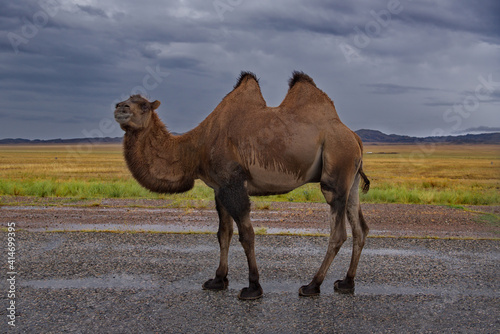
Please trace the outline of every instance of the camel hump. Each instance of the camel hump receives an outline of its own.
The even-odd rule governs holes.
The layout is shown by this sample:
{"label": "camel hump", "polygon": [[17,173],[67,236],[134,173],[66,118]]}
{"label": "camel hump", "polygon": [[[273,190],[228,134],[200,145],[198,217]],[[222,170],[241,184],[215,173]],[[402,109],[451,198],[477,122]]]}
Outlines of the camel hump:
{"label": "camel hump", "polygon": [[221,103],[223,103],[219,106],[226,108],[231,105],[231,109],[240,109],[243,104],[247,106],[251,105],[261,107],[265,107],[266,103],[261,93],[259,84],[258,79],[254,73],[245,71],[242,71],[238,79],[236,84],[231,92],[227,94]]}
{"label": "camel hump", "polygon": [[257,82],[258,85],[259,81],[255,74],[252,72],[247,71],[243,71],[241,72],[236,84],[235,83],[234,89],[238,88],[243,82],[245,80],[249,80],[247,79],[253,80]]}
{"label": "camel hump", "polygon": [[285,97],[280,106],[291,112],[299,112],[303,106],[323,104],[324,108],[318,109],[316,106],[316,111],[325,110],[333,111],[335,117],[337,117],[333,102],[322,90],[318,88],[312,78],[303,72],[298,71],[294,71],[288,82],[289,84],[289,89]]}
{"label": "camel hump", "polygon": [[308,75],[301,71],[293,71],[292,76],[289,80],[288,82],[289,86],[289,90],[290,89],[296,84],[300,82],[303,82],[311,84],[315,87],[317,87],[315,83],[312,78]]}

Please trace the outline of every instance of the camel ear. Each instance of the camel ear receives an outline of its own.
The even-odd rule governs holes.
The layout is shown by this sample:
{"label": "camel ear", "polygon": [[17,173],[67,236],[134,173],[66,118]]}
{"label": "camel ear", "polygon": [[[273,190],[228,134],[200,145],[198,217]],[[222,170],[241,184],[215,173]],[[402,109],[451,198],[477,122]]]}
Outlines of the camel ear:
{"label": "camel ear", "polygon": [[151,103],[151,106],[152,110],[156,110],[160,105],[161,104],[160,101],[156,100],[155,101]]}

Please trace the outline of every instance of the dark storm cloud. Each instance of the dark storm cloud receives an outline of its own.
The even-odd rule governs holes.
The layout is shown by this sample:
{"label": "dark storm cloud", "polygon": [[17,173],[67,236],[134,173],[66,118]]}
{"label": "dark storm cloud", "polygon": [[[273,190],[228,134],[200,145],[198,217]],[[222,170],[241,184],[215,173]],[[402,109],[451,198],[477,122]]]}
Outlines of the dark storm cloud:
{"label": "dark storm cloud", "polygon": [[[425,1],[393,0],[334,2],[325,0],[307,1],[223,1],[159,1],[137,2],[132,0],[99,2],[94,0],[21,0],[0,3],[0,118],[0,137],[79,137],[98,127],[101,120],[112,117],[112,104],[136,91],[163,102],[159,112],[171,130],[181,132],[196,126],[232,88],[240,70],[252,70],[260,77],[263,94],[270,105],[279,104],[286,93],[286,81],[293,70],[302,70],[311,75],[319,87],[333,98],[344,122],[354,129],[374,128],[393,133],[425,135],[437,125],[446,130],[447,125],[442,116],[448,107],[461,102],[480,84],[477,77],[492,75],[492,83],[500,82],[500,58],[498,52],[500,41],[500,10],[498,1],[471,2],[467,1]],[[494,86],[481,101],[481,109],[461,124],[462,128],[476,128],[483,125],[500,126],[491,119],[498,111],[500,87]],[[115,131],[105,135],[121,135],[117,126]],[[346,54],[346,45],[354,54]]]}
{"label": "dark storm cloud", "polygon": [[[477,91],[464,91],[457,94],[454,100],[448,100],[436,98],[428,98],[424,105],[428,106],[447,107],[451,107],[456,105],[460,105],[463,101],[467,101],[468,99],[472,99],[472,102],[479,104],[492,104],[497,106],[497,112],[500,105],[500,89],[479,97],[478,99]],[[476,128],[481,128],[480,126]]]}
{"label": "dark storm cloud", "polygon": [[422,103],[426,106],[433,107],[450,107],[456,104],[456,102],[448,101],[441,101],[433,100],[435,101],[430,101]]}
{"label": "dark storm cloud", "polygon": [[104,18],[108,18],[108,16],[102,9],[91,6],[83,5],[77,5],[78,8],[84,12],[90,15],[94,16],[98,16]]}
{"label": "dark storm cloud", "polygon": [[[498,89],[494,91],[489,93],[490,94],[486,94],[486,97],[481,99],[482,102],[495,103],[500,103],[500,89],[499,89]],[[461,96],[464,98],[468,96],[475,96],[477,92],[473,91],[465,91],[461,93]],[[500,88],[500,84],[499,87]]]}
{"label": "dark storm cloud", "polygon": [[408,86],[392,84],[384,83],[380,83],[376,84],[365,84],[364,86],[370,88],[369,92],[375,94],[401,94],[413,92],[424,92],[433,91],[436,89],[426,87],[422,87]]}
{"label": "dark storm cloud", "polygon": [[401,19],[416,26],[433,26],[439,29],[442,29],[476,34],[485,38],[494,38],[498,43],[499,37],[498,32],[500,29],[500,3],[497,1],[484,1],[473,3],[465,0],[459,1],[450,1],[430,2],[426,1],[413,3],[406,13],[402,12]]}
{"label": "dark storm cloud", "polygon": [[337,20],[334,18],[344,14],[349,15],[353,14],[353,8],[347,3],[337,3],[325,1],[297,2],[292,5],[282,1],[268,2],[265,6],[252,6],[246,13],[245,17],[226,15],[224,21],[226,22],[226,16],[229,17],[227,21],[237,29],[256,30],[260,30],[273,33],[280,32],[292,32],[303,31],[331,35],[343,36],[351,33],[352,26],[352,22],[344,20]]}

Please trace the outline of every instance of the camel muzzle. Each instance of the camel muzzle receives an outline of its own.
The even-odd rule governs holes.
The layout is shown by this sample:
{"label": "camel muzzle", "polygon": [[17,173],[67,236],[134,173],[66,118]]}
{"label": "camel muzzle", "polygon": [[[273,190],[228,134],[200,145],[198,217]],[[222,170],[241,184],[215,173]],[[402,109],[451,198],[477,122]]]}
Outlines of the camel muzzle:
{"label": "camel muzzle", "polygon": [[132,115],[133,114],[129,112],[122,109],[116,109],[114,113],[115,120],[119,123],[122,124],[127,123],[130,119]]}

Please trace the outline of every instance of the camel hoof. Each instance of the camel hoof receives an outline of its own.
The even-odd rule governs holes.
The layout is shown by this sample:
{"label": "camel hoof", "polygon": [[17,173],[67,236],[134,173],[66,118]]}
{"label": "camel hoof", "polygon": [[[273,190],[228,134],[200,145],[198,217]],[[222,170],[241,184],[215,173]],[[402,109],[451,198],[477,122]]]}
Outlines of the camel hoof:
{"label": "camel hoof", "polygon": [[228,287],[229,283],[227,278],[222,279],[224,280],[216,279],[211,279],[205,282],[202,286],[203,290],[219,291],[226,290]]}
{"label": "camel hoof", "polygon": [[238,299],[243,300],[255,300],[261,298],[263,295],[263,289],[259,286],[253,289],[249,288],[243,288],[238,295]]}
{"label": "camel hoof", "polygon": [[343,279],[345,280],[337,280],[334,284],[334,291],[339,293],[346,294],[350,294],[354,293],[355,289],[354,282],[353,280]]}
{"label": "camel hoof", "polygon": [[310,284],[309,285],[305,285],[300,288],[299,289],[299,296],[308,297],[316,296],[320,295],[320,287],[318,286],[314,286]]}

